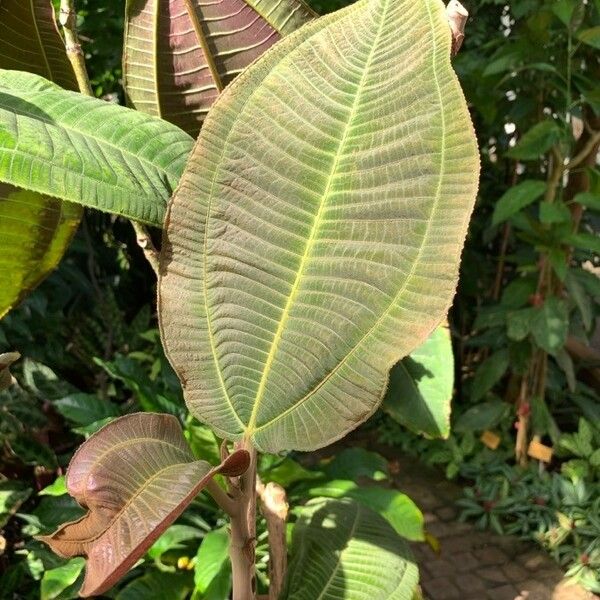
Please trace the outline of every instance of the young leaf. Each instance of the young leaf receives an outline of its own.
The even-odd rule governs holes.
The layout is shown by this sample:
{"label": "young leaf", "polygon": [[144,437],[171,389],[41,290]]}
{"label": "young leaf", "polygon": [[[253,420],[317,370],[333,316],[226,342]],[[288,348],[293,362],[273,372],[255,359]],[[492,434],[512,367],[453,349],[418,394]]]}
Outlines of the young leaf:
{"label": "young leaf", "polygon": [[134,108],[168,120],[195,137],[210,107],[224,88],[239,73],[279,39],[316,16],[301,0],[231,0],[227,2],[201,2],[197,0],[128,0],[126,8],[126,25],[124,59],[124,85],[129,101]]}
{"label": "young leaf", "polygon": [[416,433],[422,433],[428,436],[445,438],[449,435],[451,403],[454,381],[454,359],[449,329],[445,326],[439,326],[423,344],[392,368],[387,391],[382,407],[390,416]]}
{"label": "young leaf", "polygon": [[52,0],[0,0],[0,28],[2,35],[0,39],[0,68],[29,72],[43,77],[68,90],[77,91],[78,85],[72,66],[66,55],[65,46],[57,27]]}
{"label": "young leaf", "polygon": [[459,258],[479,179],[477,149],[465,101],[450,63],[451,34],[439,0],[362,0],[343,10],[308,24],[273,47],[228,87],[211,110],[181,184],[171,203],[163,247],[159,303],[163,343],[180,378],[191,411],[229,440],[248,436],[261,450],[312,449],[336,440],[365,420],[379,406],[390,367],[420,344],[442,319],[454,294]]}
{"label": "young leaf", "polygon": [[406,543],[381,516],[360,503],[347,499],[334,500],[314,499],[304,507],[294,528],[287,581],[282,600],[313,600],[317,598],[362,598],[394,600],[406,600],[412,598],[418,582],[418,570]]}
{"label": "young leaf", "polygon": [[237,451],[216,468],[203,461],[195,461],[184,439],[178,420],[172,416],[147,413],[137,413],[116,419],[88,439],[74,455],[66,475],[68,491],[88,512],[80,519],[63,525],[51,535],[39,537],[63,557],[86,556],[88,560],[84,582],[80,595],[84,597],[101,594],[112,586],[149,548],[215,474],[220,473],[238,475],[247,469],[249,457],[246,451]]}
{"label": "young leaf", "polygon": [[510,188],[503,194],[495,205],[492,220],[492,225],[497,225],[505,221],[518,212],[538,199],[544,192],[546,188],[545,182],[533,180],[526,180]]}
{"label": "young leaf", "polygon": [[38,76],[22,72],[0,70],[0,181],[34,191],[128,217],[161,227],[166,203],[176,185],[194,141],[181,130],[159,119],[97,99],[66,91]]}

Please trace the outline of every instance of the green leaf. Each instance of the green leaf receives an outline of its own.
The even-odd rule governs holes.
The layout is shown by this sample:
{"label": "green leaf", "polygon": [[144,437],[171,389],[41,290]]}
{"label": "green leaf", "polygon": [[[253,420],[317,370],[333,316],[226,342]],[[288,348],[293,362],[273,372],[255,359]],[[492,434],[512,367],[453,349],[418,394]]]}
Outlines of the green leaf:
{"label": "green leaf", "polygon": [[555,122],[547,120],[536,124],[522,136],[515,146],[506,153],[507,157],[523,160],[533,160],[537,159],[544,154],[555,144],[560,140],[561,130]]}
{"label": "green leaf", "polygon": [[581,316],[582,322],[586,331],[590,331],[594,323],[594,314],[593,303],[584,286],[578,277],[575,276],[570,270],[564,280],[565,285],[571,298],[577,307]]}
{"label": "green leaf", "polygon": [[53,402],[53,405],[59,413],[69,421],[80,426],[85,426],[110,417],[115,417],[120,414],[116,405],[93,394],[78,393],[74,393]]}
{"label": "green leaf", "polygon": [[19,459],[22,463],[34,466],[40,465],[52,470],[57,467],[57,459],[52,449],[47,445],[31,437],[31,435],[19,434],[8,441],[8,445],[10,449]]}
{"label": "green leaf", "polygon": [[315,499],[305,506],[294,528],[287,581],[282,600],[312,600],[319,598],[330,600],[342,600],[354,598],[397,600],[410,600],[415,592],[418,580],[418,571],[406,543],[381,516],[359,503],[348,499],[334,500]]}
{"label": "green leaf", "polygon": [[184,548],[183,542],[195,539],[202,537],[202,531],[194,527],[180,524],[176,524],[169,527],[153,544],[148,551],[148,556],[153,559],[160,559],[164,553]]}
{"label": "green leaf", "polygon": [[507,370],[509,365],[509,355],[508,350],[504,348],[494,353],[478,366],[473,379],[471,393],[471,401],[476,402],[485,396],[503,376]]}
{"label": "green leaf", "polygon": [[439,326],[421,346],[391,369],[387,392],[382,407],[390,416],[416,433],[422,433],[430,437],[440,437],[445,438],[449,435],[451,403],[454,381],[454,359],[449,329],[445,326]]}
{"label": "green leaf", "polygon": [[573,203],[578,203],[591,209],[596,210],[600,210],[600,194],[591,192],[584,192],[576,195],[573,199]]}
{"label": "green leaf", "polygon": [[18,189],[11,185],[0,183],[0,270],[3,274],[3,284],[0,289],[0,318],[16,305],[32,290],[57,266],[77,229],[82,208],[72,203],[66,203],[32,191]]}
{"label": "green leaf", "polygon": [[495,205],[492,220],[492,225],[498,225],[534,202],[545,193],[546,186],[545,182],[534,180],[526,180],[510,188],[503,194]]}
{"label": "green leaf", "polygon": [[569,223],[571,220],[571,214],[568,208],[564,203],[560,202],[548,203],[550,202],[542,202],[540,205],[540,211],[539,215],[541,223],[546,224]]}
{"label": "green leaf", "polygon": [[260,456],[259,471],[264,482],[274,482],[286,488],[293,484],[299,482],[323,478],[323,473],[316,471],[306,469],[297,462],[289,457],[285,457],[282,461],[281,457],[269,455]]}
{"label": "green leaf", "polygon": [[390,523],[396,532],[403,537],[412,541],[424,541],[425,537],[424,530],[424,517],[420,510],[408,496],[396,490],[373,486],[369,487],[360,487],[352,481],[334,480],[309,490],[309,494],[313,497],[350,498],[379,513]]}
{"label": "green leaf", "polygon": [[22,483],[15,481],[5,480],[7,481],[0,481],[0,528],[4,527],[8,521],[31,494],[32,490],[28,488]]}
{"label": "green leaf", "polygon": [[577,38],[582,42],[596,49],[600,49],[600,26],[596,26],[594,27],[585,29],[581,31],[577,34]]}
{"label": "green leaf", "polygon": [[237,440],[245,436],[262,450],[315,449],[343,436],[370,416],[380,404],[390,368],[422,343],[446,313],[456,286],[457,268],[479,176],[477,150],[465,101],[450,63],[450,34],[442,4],[435,0],[361,0],[347,8],[310,23],[274,46],[228,87],[211,110],[180,185],[170,204],[162,261],[159,309],[165,351],[183,381],[189,410],[225,438]]}
{"label": "green leaf", "polygon": [[64,524],[51,535],[39,538],[63,557],[84,556],[88,558],[84,582],[80,593],[83,597],[102,594],[116,583],[149,548],[162,532],[166,530],[210,479],[218,473],[240,475],[248,467],[249,455],[244,451],[235,452],[216,468],[203,461],[196,461],[185,442],[178,420],[172,416],[147,413],[136,413],[114,420],[87,440],[78,450],[71,462],[66,476],[68,492],[89,511],[80,519]]}
{"label": "green leaf", "polygon": [[198,550],[196,557],[194,577],[195,585],[197,590],[202,593],[206,592],[213,581],[220,573],[227,562],[229,557],[228,553],[229,549],[229,535],[226,529],[222,528],[208,533],[204,538]]}
{"label": "green leaf", "polygon": [[472,407],[462,414],[457,420],[454,429],[457,432],[475,432],[493,428],[507,416],[510,410],[510,404],[499,400],[491,400],[493,401],[483,402]]}
{"label": "green leaf", "polygon": [[[5,275],[0,292],[0,318],[15,306],[57,266],[77,228],[82,212],[82,207],[69,203],[65,204],[53,198],[28,190],[22,190],[7,184],[0,184],[0,269]],[[65,46],[56,26],[54,10],[50,0],[4,0],[0,6],[0,68],[27,71],[44,77],[69,90],[78,90],[78,85],[74,73],[65,51]]]}
{"label": "green leaf", "polygon": [[531,331],[538,346],[550,354],[554,354],[564,346],[567,337],[569,324],[568,308],[565,302],[555,296],[551,296],[546,299],[541,307],[535,310],[531,323]]}
{"label": "green leaf", "polygon": [[600,236],[592,233],[577,233],[570,236],[564,241],[576,248],[596,254],[600,254]]}
{"label": "green leaf", "polygon": [[66,481],[64,476],[60,476],[51,484],[47,486],[38,492],[38,496],[60,496],[65,494],[68,492],[66,486]]}
{"label": "green leaf", "polygon": [[219,94],[241,71],[284,35],[293,31],[317,15],[300,0],[234,0],[226,3],[191,0],[183,4],[165,0],[128,0],[126,7],[125,45],[123,65],[124,73],[124,85],[129,101],[135,109],[164,118],[196,137],[208,110]]}
{"label": "green leaf", "polygon": [[524,309],[507,313],[507,335],[510,340],[521,341],[527,337],[531,331],[531,320],[535,312],[535,309],[531,308]]}
{"label": "green leaf", "polygon": [[156,118],[101,100],[66,91],[38,76],[21,72],[0,70],[0,181],[44,194],[124,216],[161,227],[166,203],[174,189],[193,144],[192,138],[174,126]]}
{"label": "green leaf", "polygon": [[116,600],[156,600],[160,599],[177,600],[184,600],[188,595],[190,586],[188,580],[185,574],[178,573],[174,574],[155,570],[152,570],[137,578],[120,590],[116,596]]}
{"label": "green leaf", "polygon": [[85,560],[82,558],[73,558],[65,564],[61,566],[44,572],[40,587],[40,600],[55,600],[78,597],[76,590],[75,593],[64,593],[76,583],[85,565]]}
{"label": "green leaf", "polygon": [[377,453],[358,447],[344,449],[323,467],[327,476],[331,479],[342,479],[355,481],[360,478],[369,478],[378,481],[383,480],[388,478],[388,463],[386,459]]}

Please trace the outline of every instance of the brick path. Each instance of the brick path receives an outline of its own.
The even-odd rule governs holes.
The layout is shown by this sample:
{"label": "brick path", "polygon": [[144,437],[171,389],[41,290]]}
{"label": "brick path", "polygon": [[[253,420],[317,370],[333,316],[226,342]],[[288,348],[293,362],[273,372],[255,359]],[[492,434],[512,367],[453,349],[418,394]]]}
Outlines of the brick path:
{"label": "brick path", "polygon": [[[472,525],[458,522],[454,503],[461,494],[461,489],[456,485],[443,479],[440,474],[417,463],[414,459],[402,457],[391,459],[397,488],[408,494],[424,512],[428,531],[439,539],[442,550],[438,556],[425,544],[414,544],[413,548],[421,569],[421,581],[426,600],[598,600],[596,596],[577,586],[569,585],[563,581],[563,573],[558,565],[538,547],[508,536],[499,536],[488,531],[477,530]],[[391,457],[390,449],[381,453]]]}

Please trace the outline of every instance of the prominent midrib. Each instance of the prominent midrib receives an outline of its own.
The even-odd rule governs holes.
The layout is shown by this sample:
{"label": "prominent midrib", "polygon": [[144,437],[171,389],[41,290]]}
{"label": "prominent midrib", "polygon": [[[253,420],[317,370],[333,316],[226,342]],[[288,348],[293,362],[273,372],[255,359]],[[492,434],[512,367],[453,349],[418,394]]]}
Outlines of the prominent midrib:
{"label": "prominent midrib", "polygon": [[382,9],[377,31],[370,49],[357,89],[350,111],[347,122],[340,140],[317,212],[290,293],[288,297],[268,354],[258,387],[252,411],[247,427],[246,435],[251,436],[255,431],[258,412],[263,399],[266,386],[292,306],[297,296],[305,268],[311,257],[316,235],[320,227],[322,214],[330,195],[333,183],[340,161],[344,155],[349,132],[355,119],[360,103],[364,87],[383,28],[389,3],[390,0],[386,0]]}
{"label": "prominent midrib", "polygon": [[437,44],[435,36],[435,27],[430,7],[429,0],[424,1],[428,13],[432,34],[432,69],[440,106],[441,128],[440,172],[434,201],[422,243],[419,248],[418,254],[401,288],[387,308],[377,320],[346,355],[339,362],[313,389],[287,409],[255,429],[253,433],[265,429],[285,417],[310,398],[330,380],[356,351],[361,347],[363,343],[383,321],[404,294],[416,271],[421,259],[424,246],[427,244],[431,228],[431,220],[439,206],[443,178],[445,174],[446,128],[446,123],[443,102],[437,70]]}

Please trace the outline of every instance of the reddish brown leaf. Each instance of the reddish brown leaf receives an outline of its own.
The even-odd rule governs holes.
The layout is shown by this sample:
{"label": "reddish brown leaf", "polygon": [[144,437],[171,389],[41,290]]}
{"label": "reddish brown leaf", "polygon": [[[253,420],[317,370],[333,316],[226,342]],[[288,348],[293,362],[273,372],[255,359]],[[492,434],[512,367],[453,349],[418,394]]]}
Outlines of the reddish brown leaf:
{"label": "reddish brown leaf", "polygon": [[40,75],[69,90],[77,91],[78,87],[75,75],[66,54],[64,44],[57,27],[51,0],[1,0],[0,8],[0,68],[25,71]]}
{"label": "reddish brown leaf", "polygon": [[206,3],[195,0],[130,0],[127,4],[124,67],[125,88],[130,102],[136,109],[165,118],[196,137],[208,110],[220,92],[234,77],[278,40],[315,16],[311,9],[300,0],[221,0]]}
{"label": "reddish brown leaf", "polygon": [[79,595],[86,597],[101,594],[114,585],[178,516],[216,473],[236,476],[244,472],[249,465],[249,454],[242,450],[233,453],[216,468],[204,461],[196,461],[185,441],[178,421],[174,416],[148,413],[136,413],[115,420],[89,438],[76,452],[67,471],[66,482],[69,493],[84,507],[90,510],[79,520],[64,524],[52,535],[39,537],[62,557],[84,556],[88,558],[85,579]]}

